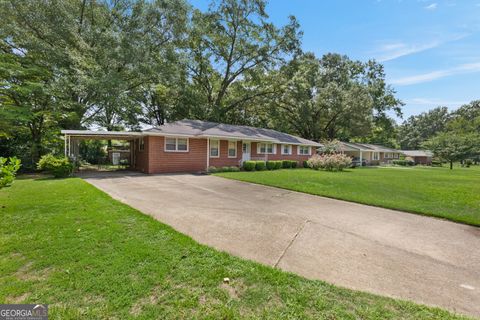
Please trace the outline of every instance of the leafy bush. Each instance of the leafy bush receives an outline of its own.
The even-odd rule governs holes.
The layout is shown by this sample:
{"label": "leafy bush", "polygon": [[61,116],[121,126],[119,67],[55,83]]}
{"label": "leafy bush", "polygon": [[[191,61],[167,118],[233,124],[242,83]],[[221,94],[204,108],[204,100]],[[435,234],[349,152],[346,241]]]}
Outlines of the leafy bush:
{"label": "leafy bush", "polygon": [[437,160],[432,160],[431,165],[435,167],[442,167],[443,163],[441,161]]}
{"label": "leafy bush", "polygon": [[281,161],[275,161],[275,169],[278,170],[276,169],[281,169],[283,164],[283,162]]}
{"label": "leafy bush", "polygon": [[471,166],[473,164],[473,160],[471,159],[466,159],[464,162],[464,163],[467,168]]}
{"label": "leafy bush", "polygon": [[393,162],[391,162],[395,165],[404,166],[412,166],[414,165],[414,161],[412,160],[405,159],[403,160],[393,160]]}
{"label": "leafy bush", "polygon": [[303,168],[309,168],[308,161],[304,160],[303,163]]}
{"label": "leafy bush", "polygon": [[37,165],[37,170],[43,170],[53,175],[55,178],[66,177],[72,174],[74,167],[72,163],[70,162],[68,158],[64,157],[56,157],[52,154],[48,154],[41,157]]}
{"label": "leafy bush", "polygon": [[214,166],[210,166],[208,169],[208,172],[211,173],[228,172],[237,172],[241,170],[238,167],[234,166],[227,166],[221,167],[219,168]]}
{"label": "leafy bush", "polygon": [[266,168],[269,170],[274,170],[276,166],[275,161],[267,161],[266,164]]}
{"label": "leafy bush", "polygon": [[313,155],[307,162],[308,166],[313,169],[318,170],[320,169],[330,171],[341,171],[350,165],[352,161],[350,157],[344,154],[336,153],[338,154],[333,154]]}
{"label": "leafy bush", "polygon": [[15,178],[16,173],[19,169],[21,165],[21,161],[15,157],[6,158],[0,157],[0,189],[4,187],[8,186],[12,184]]}
{"label": "leafy bush", "polygon": [[285,168],[291,168],[291,161],[289,160],[283,160],[282,163],[282,167]]}
{"label": "leafy bush", "polygon": [[214,173],[218,172],[218,171],[217,167],[213,166],[209,166],[207,170],[209,173]]}
{"label": "leafy bush", "polygon": [[291,168],[296,168],[297,166],[297,161],[292,160],[290,161],[291,163]]}
{"label": "leafy bush", "polygon": [[265,161],[255,161],[255,170],[260,171],[264,170],[266,169],[266,165]]}
{"label": "leafy bush", "polygon": [[246,171],[254,171],[256,166],[256,162],[254,161],[247,161],[243,162],[243,169]]}

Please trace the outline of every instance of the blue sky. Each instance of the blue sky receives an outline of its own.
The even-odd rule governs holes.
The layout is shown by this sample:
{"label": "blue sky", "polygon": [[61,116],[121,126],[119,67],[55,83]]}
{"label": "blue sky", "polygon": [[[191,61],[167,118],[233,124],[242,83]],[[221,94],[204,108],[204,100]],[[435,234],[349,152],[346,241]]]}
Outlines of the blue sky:
{"label": "blue sky", "polygon": [[[270,0],[267,11],[272,21],[279,26],[285,24],[289,15],[296,16],[304,33],[302,44],[303,51],[312,51],[318,56],[328,52],[334,52],[345,54],[354,59],[365,60],[374,58],[384,64],[388,81],[395,89],[399,98],[406,104],[403,109],[405,118],[440,105],[453,109],[472,100],[480,99],[480,0],[310,0]],[[207,8],[207,1],[193,0],[193,5],[201,9]]]}

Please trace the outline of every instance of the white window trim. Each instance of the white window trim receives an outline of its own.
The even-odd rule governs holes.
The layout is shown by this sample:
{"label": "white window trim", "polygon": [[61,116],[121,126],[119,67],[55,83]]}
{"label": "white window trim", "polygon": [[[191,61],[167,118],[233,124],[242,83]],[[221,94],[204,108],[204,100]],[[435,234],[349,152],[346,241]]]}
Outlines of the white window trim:
{"label": "white window trim", "polygon": [[[180,152],[184,153],[189,152],[189,138],[181,137],[165,137],[164,140],[164,152]],[[186,139],[187,143],[187,149],[185,150],[178,150],[178,139]],[[167,143],[167,139],[175,139],[175,150],[167,150],[167,146],[166,148]]]}
{"label": "white window trim", "polygon": [[[208,153],[210,158],[220,158],[220,153],[221,155],[220,148],[220,140],[218,139],[209,139],[210,143],[209,141],[209,148]],[[211,149],[212,145],[211,142],[213,141],[217,141],[218,143],[218,155],[216,156],[212,156],[211,153]]]}
{"label": "white window trim", "polygon": [[[267,142],[258,142],[257,145],[257,154],[263,154],[261,155],[270,154],[276,154],[277,145],[275,143]],[[267,145],[268,145],[271,144],[272,146],[272,152],[267,152]],[[261,144],[265,144],[265,152],[261,152]]]}
{"label": "white window trim", "polygon": [[[311,147],[309,146],[302,145],[298,145],[297,148],[297,155],[311,155]],[[303,147],[307,147],[308,149],[308,153],[306,154],[300,153],[300,149]]]}
{"label": "white window trim", "polygon": [[[238,143],[237,141],[233,141],[231,140],[227,142],[227,154],[228,158],[237,158],[237,151]],[[234,144],[235,155],[234,156],[230,156],[229,152],[230,148],[229,144],[231,143],[235,143]],[[243,152],[243,149],[242,150]]]}
{"label": "white window trim", "polygon": [[[292,155],[292,145],[284,144],[282,144],[281,147],[281,154],[284,155]],[[289,147],[289,151],[288,153],[284,153],[284,147],[287,146]]]}
{"label": "white window trim", "polygon": [[380,153],[378,152],[373,152],[372,156],[372,160],[375,161],[379,161],[380,159]]}

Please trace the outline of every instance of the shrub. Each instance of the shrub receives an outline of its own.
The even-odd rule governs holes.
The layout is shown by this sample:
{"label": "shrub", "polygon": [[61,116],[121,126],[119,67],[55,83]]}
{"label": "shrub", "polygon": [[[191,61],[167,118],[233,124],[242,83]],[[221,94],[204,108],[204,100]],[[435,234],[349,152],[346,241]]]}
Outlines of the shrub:
{"label": "shrub", "polygon": [[275,161],[275,167],[276,171],[277,169],[281,169],[283,164],[283,161]]}
{"label": "shrub", "polygon": [[303,168],[309,168],[308,162],[309,161],[305,160],[303,162]]}
{"label": "shrub", "polygon": [[20,160],[15,157],[6,158],[0,157],[0,189],[4,187],[8,186],[12,184],[15,178],[16,174],[19,169],[21,165],[21,164]]}
{"label": "shrub", "polygon": [[46,171],[54,176],[55,178],[66,177],[72,174],[74,166],[69,160],[68,158],[64,157],[56,157],[52,154],[48,154],[41,157],[37,165],[37,169]]}
{"label": "shrub", "polygon": [[432,160],[431,165],[435,167],[442,167],[442,165],[443,165],[441,161],[437,160]]}
{"label": "shrub", "polygon": [[225,166],[223,168],[222,166],[219,170],[219,172],[230,172],[231,170],[230,168],[232,167]]}
{"label": "shrub", "polygon": [[297,166],[297,161],[292,160],[290,161],[291,163],[291,168],[296,168]]}
{"label": "shrub", "polygon": [[282,167],[285,168],[291,168],[291,161],[289,160],[283,160],[282,163]]}
{"label": "shrub", "polygon": [[473,164],[473,160],[471,159],[466,159],[464,162],[464,163],[467,168],[471,166]]}
{"label": "shrub", "polygon": [[265,161],[256,161],[255,164],[255,170],[260,171],[264,170],[266,169],[266,165]]}
{"label": "shrub", "polygon": [[269,170],[274,170],[276,165],[275,162],[276,161],[267,161],[266,164],[266,168]]}
{"label": "shrub", "polygon": [[230,168],[229,166],[229,171],[232,172],[239,172],[240,170],[240,168],[236,166],[231,166]]}
{"label": "shrub", "polygon": [[320,169],[330,171],[341,171],[350,165],[352,161],[350,157],[344,154],[336,153],[338,154],[331,154],[315,155],[310,158],[307,162],[308,166],[313,169],[318,170]]}
{"label": "shrub", "polygon": [[212,166],[208,167],[208,172],[210,173],[214,173],[218,172],[218,170],[215,166]]}
{"label": "shrub", "polygon": [[393,160],[393,162],[391,162],[395,165],[404,166],[412,166],[414,165],[414,161],[406,158],[407,159],[401,160]]}
{"label": "shrub", "polygon": [[246,171],[254,171],[256,166],[256,162],[254,161],[245,161],[243,164],[243,169]]}

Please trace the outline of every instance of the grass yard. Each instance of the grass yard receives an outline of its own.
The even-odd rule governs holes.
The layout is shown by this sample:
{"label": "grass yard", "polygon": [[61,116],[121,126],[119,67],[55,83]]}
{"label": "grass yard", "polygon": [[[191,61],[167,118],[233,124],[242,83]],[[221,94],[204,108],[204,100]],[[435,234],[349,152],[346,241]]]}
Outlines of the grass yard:
{"label": "grass yard", "polygon": [[[169,227],[117,201],[78,178],[60,180],[42,179],[19,179],[12,187],[0,190],[0,303],[50,303],[50,319],[124,319],[128,318],[151,319],[233,319],[237,318],[290,319],[455,319],[462,318],[439,309],[340,288],[318,281],[312,281],[265,266],[228,255],[199,244]],[[290,175],[294,177],[323,175],[312,171],[296,170],[277,172],[260,172],[257,176]],[[230,284],[223,284],[223,277],[231,278]],[[364,174],[362,169],[350,175]]]}
{"label": "grass yard", "polygon": [[216,174],[219,176],[292,190],[388,208],[401,210],[433,216],[473,225],[480,226],[480,166],[465,168],[457,167],[453,169],[424,167],[413,167],[415,168],[393,167],[378,167],[350,169],[343,172],[336,172],[316,171],[309,169],[289,169],[274,171],[248,172],[230,172]]}

